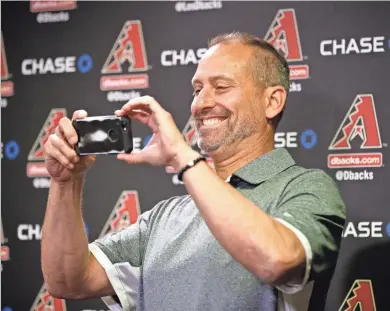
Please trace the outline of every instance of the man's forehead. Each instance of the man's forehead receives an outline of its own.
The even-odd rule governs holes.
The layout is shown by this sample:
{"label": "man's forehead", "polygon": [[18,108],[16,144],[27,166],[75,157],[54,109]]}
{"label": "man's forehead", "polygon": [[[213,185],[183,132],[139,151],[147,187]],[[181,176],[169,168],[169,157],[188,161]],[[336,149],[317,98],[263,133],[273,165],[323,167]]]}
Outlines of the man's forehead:
{"label": "man's forehead", "polygon": [[241,56],[248,55],[251,53],[253,48],[250,46],[240,43],[230,42],[232,43],[220,43],[213,46],[208,49],[205,53],[203,58],[211,57],[215,56],[219,56],[223,55],[229,57]]}
{"label": "man's forehead", "polygon": [[246,67],[247,62],[252,52],[250,47],[239,44],[219,44],[210,48],[209,48],[200,60],[192,81],[196,80],[206,75],[212,77],[221,77],[232,78],[239,72]]}
{"label": "man's forehead", "polygon": [[200,60],[199,65],[206,63],[213,62],[217,63],[224,62],[228,61],[234,63],[246,62],[249,57],[253,51],[251,47],[240,44],[218,44],[213,46],[208,49]]}

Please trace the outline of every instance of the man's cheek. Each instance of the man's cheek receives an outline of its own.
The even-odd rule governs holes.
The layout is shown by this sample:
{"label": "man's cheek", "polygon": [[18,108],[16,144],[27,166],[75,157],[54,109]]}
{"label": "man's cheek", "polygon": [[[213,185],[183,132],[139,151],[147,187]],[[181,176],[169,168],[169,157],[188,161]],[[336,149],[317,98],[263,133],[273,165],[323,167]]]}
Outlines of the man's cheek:
{"label": "man's cheek", "polygon": [[190,110],[191,112],[191,114],[194,118],[197,112],[196,100],[195,98],[192,102]]}

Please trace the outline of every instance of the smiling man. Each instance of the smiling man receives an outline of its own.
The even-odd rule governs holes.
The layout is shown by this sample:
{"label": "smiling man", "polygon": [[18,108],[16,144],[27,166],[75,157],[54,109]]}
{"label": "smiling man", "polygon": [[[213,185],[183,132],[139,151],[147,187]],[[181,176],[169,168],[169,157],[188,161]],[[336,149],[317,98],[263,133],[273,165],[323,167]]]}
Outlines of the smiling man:
{"label": "smiling man", "polygon": [[[289,69],[285,60],[269,43],[248,34],[237,32],[213,38],[192,79],[195,94],[191,110],[197,131],[199,147],[213,160],[214,169],[207,164],[204,157],[186,144],[171,115],[154,99],[147,96],[131,100],[115,113],[119,116],[126,115],[150,127],[155,134],[140,153],[118,155],[118,159],[133,165],[143,163],[176,169],[189,194],[167,199],[141,215],[136,224],[117,233],[112,233],[88,245],[82,221],[81,200],[85,172],[94,162],[94,156],[77,157],[72,148],[78,139],[69,119],[64,118],[45,146],[46,167],[52,178],[43,228],[42,245],[42,268],[48,290],[53,296],[74,299],[101,297],[111,310],[146,310],[193,311],[202,310],[316,311],[323,310],[330,281],[337,259],[346,211],[343,201],[335,184],[323,171],[303,168],[297,165],[286,149],[274,149],[274,133],[284,110],[289,86]],[[86,111],[77,111],[73,118],[87,117]]]}

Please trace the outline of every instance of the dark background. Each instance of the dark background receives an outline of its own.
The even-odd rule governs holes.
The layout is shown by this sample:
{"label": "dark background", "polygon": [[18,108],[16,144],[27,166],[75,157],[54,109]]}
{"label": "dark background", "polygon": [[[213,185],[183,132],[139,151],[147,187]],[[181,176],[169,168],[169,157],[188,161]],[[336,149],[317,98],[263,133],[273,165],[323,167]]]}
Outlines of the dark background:
{"label": "dark background", "polygon": [[[111,114],[126,101],[111,102],[107,101],[107,91],[100,91],[101,70],[125,22],[133,20],[141,20],[145,42],[150,88],[138,90],[141,95],[152,95],[168,110],[172,113],[179,128],[183,129],[188,121],[192,90],[190,82],[197,65],[162,67],[161,51],[206,48],[208,39],[220,33],[236,30],[251,32],[259,36],[265,36],[278,10],[294,8],[304,59],[297,64],[307,64],[310,68],[310,79],[293,81],[301,84],[302,92],[290,92],[288,107],[278,132],[298,132],[298,147],[288,149],[301,166],[325,169],[335,180],[336,170],[327,168],[328,147],[357,94],[373,94],[383,146],[381,150],[360,150],[361,139],[357,137],[352,144],[354,152],[383,152],[384,167],[366,169],[374,173],[374,180],[337,181],[348,208],[348,222],[381,221],[383,238],[361,238],[350,236],[343,240],[339,260],[329,293],[326,311],[353,311],[342,304],[355,280],[371,280],[377,311],[390,311],[388,294],[390,246],[389,239],[390,230],[385,231],[390,219],[389,171],[387,167],[390,111],[388,92],[390,63],[388,41],[390,34],[389,3],[295,2],[223,2],[220,9],[179,12],[175,10],[176,2],[149,2],[77,2],[77,8],[63,11],[69,13],[69,22],[37,23],[37,13],[30,12],[30,2],[1,2],[2,32],[10,78],[14,85],[14,95],[6,98],[7,106],[2,109],[2,142],[16,141],[20,147],[18,157],[11,159],[3,149],[1,210],[3,232],[2,246],[9,247],[10,259],[2,262],[2,296],[1,305],[4,310],[38,310],[37,305],[44,297],[37,297],[43,282],[40,266],[40,239],[20,240],[17,233],[19,224],[42,225],[47,197],[47,187],[37,188],[47,177],[30,178],[25,174],[28,155],[52,108],[65,108],[69,118],[75,109],[86,109],[90,115]],[[141,211],[149,210],[159,201],[171,196],[185,193],[184,186],[172,183],[173,174],[168,174],[162,169],[145,166],[130,166],[117,162],[114,157],[101,156],[88,174],[84,198],[84,215],[90,241],[107,232],[104,228],[123,190],[137,190]],[[25,76],[20,72],[23,59],[77,56],[88,54],[93,60],[92,69],[86,73],[81,72]],[[323,57],[320,53],[320,41],[329,39],[356,38],[385,36],[385,53],[339,55]],[[66,301],[66,310],[108,310],[106,306],[98,299],[82,302]],[[317,144],[311,149],[305,149],[299,142],[299,134],[306,129],[312,129],[317,135]],[[145,127],[135,123],[133,129],[134,135],[143,139],[151,132]],[[360,311],[373,311],[363,304]],[[365,169],[345,169],[360,172]],[[55,311],[63,310],[56,304]]]}

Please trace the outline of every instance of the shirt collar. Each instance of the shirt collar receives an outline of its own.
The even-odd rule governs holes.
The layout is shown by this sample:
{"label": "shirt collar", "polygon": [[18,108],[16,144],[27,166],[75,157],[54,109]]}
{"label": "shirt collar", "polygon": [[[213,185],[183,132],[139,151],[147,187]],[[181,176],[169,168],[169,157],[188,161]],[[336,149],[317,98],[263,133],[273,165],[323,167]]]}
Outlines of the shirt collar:
{"label": "shirt collar", "polygon": [[248,183],[256,185],[273,177],[295,164],[294,160],[289,153],[285,148],[277,148],[267,153],[262,155],[256,159],[250,162],[238,170],[231,176],[227,178],[226,182],[230,182],[234,179],[238,178],[247,182]]}

